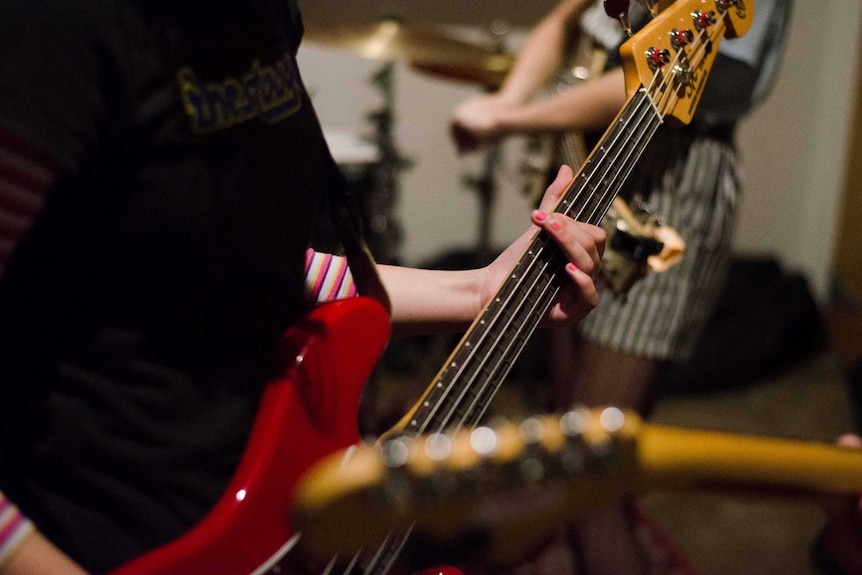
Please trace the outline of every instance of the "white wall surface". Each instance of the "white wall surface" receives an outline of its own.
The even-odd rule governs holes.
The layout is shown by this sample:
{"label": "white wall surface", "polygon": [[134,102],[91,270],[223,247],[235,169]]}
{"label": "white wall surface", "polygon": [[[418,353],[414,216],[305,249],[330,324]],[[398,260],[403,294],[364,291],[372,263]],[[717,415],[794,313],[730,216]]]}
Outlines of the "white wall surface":
{"label": "white wall surface", "polygon": [[[850,115],[862,35],[862,0],[797,0],[785,61],[770,99],[742,125],[739,139],[746,191],[736,240],[740,252],[776,255],[788,268],[805,273],[821,300],[828,294],[836,216],[843,187]],[[462,100],[479,93],[479,88],[415,72],[404,62],[395,62],[395,137],[401,153],[414,163],[402,173],[396,215],[406,233],[400,251],[405,262],[415,264],[449,250],[475,246],[479,227],[478,200],[461,179],[482,169],[481,156],[458,158],[448,136],[448,122],[452,109]],[[300,65],[324,125],[354,134],[369,134],[372,128],[364,116],[381,105],[380,93],[371,85],[370,77],[382,64],[339,50],[306,43],[300,52]],[[385,3],[368,0],[319,0],[301,2],[307,24],[374,20],[381,11],[400,12],[409,22],[469,24],[480,30],[498,15],[524,27],[553,5],[553,1],[411,0]],[[527,226],[528,203],[521,194],[522,178],[518,167],[523,140],[515,139],[504,146],[503,160],[497,167],[498,203],[492,215],[494,243],[506,243]]]}
{"label": "white wall surface", "polygon": [[862,0],[796,0],[793,19],[784,64],[770,99],[741,125],[739,141],[744,162],[746,194],[740,217],[736,244],[741,252],[776,253],[788,267],[805,272],[816,294],[822,299],[828,295],[839,202],[845,185],[845,166],[854,104],[862,103],[862,97],[853,93],[862,55]]}

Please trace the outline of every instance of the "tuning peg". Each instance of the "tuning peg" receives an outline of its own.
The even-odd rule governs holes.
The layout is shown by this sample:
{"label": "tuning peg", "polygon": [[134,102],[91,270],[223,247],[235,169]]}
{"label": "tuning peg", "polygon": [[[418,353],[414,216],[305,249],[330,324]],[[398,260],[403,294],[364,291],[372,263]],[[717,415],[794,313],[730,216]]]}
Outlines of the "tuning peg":
{"label": "tuning peg", "polygon": [[693,32],[689,29],[684,29],[672,28],[670,37],[672,46],[677,50],[679,50],[683,47],[691,43],[694,37]]}
{"label": "tuning peg", "polygon": [[653,17],[657,14],[657,0],[639,0],[640,3],[649,14]]}
{"label": "tuning peg", "polygon": [[382,446],[380,452],[380,456],[384,464],[388,467],[394,469],[402,467],[406,465],[415,448],[415,441],[411,438],[407,436],[399,436],[388,440]]}
{"label": "tuning peg", "polygon": [[586,428],[591,418],[591,414],[589,410],[583,407],[576,407],[561,415],[559,423],[560,429],[567,438],[575,438],[580,436]]}
{"label": "tuning peg", "polygon": [[614,433],[620,431],[624,426],[626,418],[624,412],[618,408],[614,407],[607,407],[601,411],[599,418],[599,422],[603,429],[609,433]]}
{"label": "tuning peg", "polygon": [[537,417],[529,417],[522,421],[519,427],[519,434],[524,444],[529,445],[538,444],[544,435],[544,425],[541,419]]}
{"label": "tuning peg", "polygon": [[707,11],[695,10],[692,14],[694,24],[697,30],[701,31],[715,24],[716,20],[716,15],[714,11],[710,10]]}
{"label": "tuning peg", "polygon": [[632,29],[629,17],[629,12],[630,0],[604,0],[603,4],[606,14],[610,17],[619,21],[628,36],[632,36]]}
{"label": "tuning peg", "polygon": [[490,427],[483,426],[475,428],[470,434],[469,438],[469,442],[475,453],[481,457],[487,457],[493,454],[496,450],[498,446],[498,440],[496,432]]}
{"label": "tuning peg", "polygon": [[433,433],[427,437],[424,443],[424,450],[426,455],[433,461],[444,461],[451,455],[452,449],[452,442],[449,436],[443,433]]}
{"label": "tuning peg", "polygon": [[657,70],[670,62],[670,52],[666,49],[661,49],[652,47],[646,51],[645,55],[650,69]]}

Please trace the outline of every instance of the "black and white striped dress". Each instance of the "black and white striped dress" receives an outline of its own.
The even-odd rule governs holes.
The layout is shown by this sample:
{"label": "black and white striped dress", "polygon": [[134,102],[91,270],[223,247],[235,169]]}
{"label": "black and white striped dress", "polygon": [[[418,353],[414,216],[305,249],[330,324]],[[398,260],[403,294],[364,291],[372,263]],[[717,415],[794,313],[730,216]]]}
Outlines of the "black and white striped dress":
{"label": "black and white striped dress", "polygon": [[649,208],[685,239],[686,247],[682,261],[665,272],[649,274],[634,285],[627,295],[616,297],[608,291],[601,294],[599,306],[581,323],[581,334],[589,340],[643,357],[674,360],[686,358],[691,352],[721,289],[729,264],[733,225],[740,192],[740,184],[735,151],[730,142],[690,130],[669,130],[654,142],[657,148],[655,158],[640,189],[643,196],[649,199]]}
{"label": "black and white striped dress", "polygon": [[681,235],[686,245],[683,260],[665,272],[650,274],[635,284],[626,297],[615,297],[609,292],[601,294],[599,306],[581,323],[581,334],[588,340],[632,354],[658,360],[684,360],[691,354],[721,290],[729,267],[734,224],[741,191],[737,154],[732,142],[733,125],[764,99],[772,85],[781,57],[792,5],[791,0],[759,0],[751,28],[742,38],[720,43],[719,54],[693,123],[700,127],[663,128],[651,145],[652,158],[632,192],[646,198],[650,209]]}

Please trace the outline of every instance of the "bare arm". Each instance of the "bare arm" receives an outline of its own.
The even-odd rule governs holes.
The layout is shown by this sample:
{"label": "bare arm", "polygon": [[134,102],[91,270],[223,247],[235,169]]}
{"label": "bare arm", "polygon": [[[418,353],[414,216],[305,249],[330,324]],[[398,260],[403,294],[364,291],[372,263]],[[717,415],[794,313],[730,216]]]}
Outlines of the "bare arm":
{"label": "bare arm", "polygon": [[546,84],[549,79],[560,67],[573,33],[577,33],[577,20],[590,4],[590,0],[563,0],[535,26],[520,49],[515,63],[498,93],[500,97],[511,103],[524,103],[536,95]]}
{"label": "bare arm", "polygon": [[590,0],[563,0],[533,29],[520,50],[514,66],[497,92],[468,100],[455,109],[450,123],[452,136],[460,152],[473,151],[506,135],[496,131],[498,116],[513,108],[523,106],[545,87],[554,73],[559,70],[572,35],[578,33],[577,20],[590,4]]}
{"label": "bare arm", "polygon": [[88,575],[83,569],[38,532],[34,531],[26,537],[8,559],[0,568],[0,575]]}
{"label": "bare arm", "polygon": [[456,110],[451,123],[451,133],[460,152],[476,150],[512,135],[564,130],[582,131],[601,130],[607,127],[625,103],[625,90],[624,75],[621,68],[616,68],[597,78],[580,83],[562,93],[529,103],[513,105],[502,101],[475,100],[467,102]]}
{"label": "bare arm", "polygon": [[524,105],[500,110],[495,120],[492,133],[497,137],[519,134],[563,130],[584,131],[601,130],[607,127],[625,103],[625,88],[622,68],[616,68],[593,80],[580,83],[562,93]]}

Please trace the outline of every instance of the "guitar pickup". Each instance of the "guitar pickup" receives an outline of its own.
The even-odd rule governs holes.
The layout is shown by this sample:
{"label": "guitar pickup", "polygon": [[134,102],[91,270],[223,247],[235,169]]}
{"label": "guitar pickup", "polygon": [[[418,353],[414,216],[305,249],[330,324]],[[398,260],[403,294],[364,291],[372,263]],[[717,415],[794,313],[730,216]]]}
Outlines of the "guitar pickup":
{"label": "guitar pickup", "polygon": [[624,230],[617,227],[610,238],[609,247],[620,255],[631,261],[642,263],[646,263],[649,257],[661,253],[664,247],[664,243],[648,237],[634,235]]}

